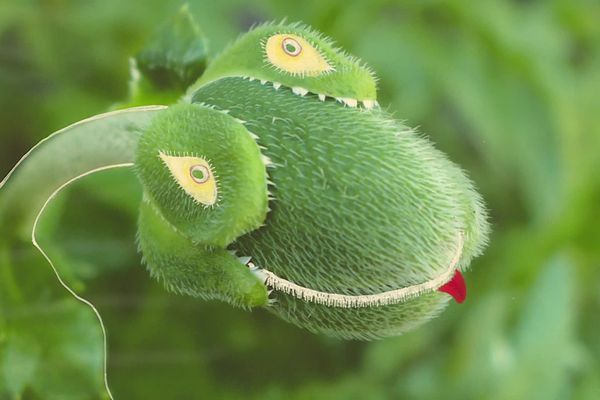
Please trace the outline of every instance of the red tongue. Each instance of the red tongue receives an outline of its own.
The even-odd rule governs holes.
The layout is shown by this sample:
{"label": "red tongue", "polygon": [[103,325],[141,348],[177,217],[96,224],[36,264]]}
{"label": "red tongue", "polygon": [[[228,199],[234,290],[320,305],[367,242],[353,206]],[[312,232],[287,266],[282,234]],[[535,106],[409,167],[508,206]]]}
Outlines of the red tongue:
{"label": "red tongue", "polygon": [[454,275],[452,279],[447,283],[439,288],[438,291],[444,292],[450,295],[454,298],[457,303],[461,303],[465,300],[466,296],[466,285],[463,277],[460,271],[456,270]]}

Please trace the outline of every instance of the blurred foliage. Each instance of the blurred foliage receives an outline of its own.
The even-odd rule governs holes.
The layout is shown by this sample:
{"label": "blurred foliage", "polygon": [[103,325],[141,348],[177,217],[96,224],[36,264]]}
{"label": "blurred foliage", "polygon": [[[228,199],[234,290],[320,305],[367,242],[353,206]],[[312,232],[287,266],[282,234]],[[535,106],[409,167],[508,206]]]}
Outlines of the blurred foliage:
{"label": "blurred foliage", "polygon": [[[465,305],[452,305],[442,316],[408,335],[374,342],[345,342],[308,334],[262,311],[248,312],[166,293],[142,268],[135,250],[135,225],[139,188],[129,171],[107,172],[78,183],[53,203],[39,233],[67,282],[99,308],[109,331],[109,379],[116,399],[192,398],[205,399],[524,399],[600,399],[600,134],[600,4],[595,1],[443,1],[439,0],[258,2],[231,1],[190,1],[190,8],[210,42],[211,55],[255,22],[284,19],[304,21],[337,40],[343,47],[368,62],[378,74],[380,102],[398,118],[416,126],[469,172],[483,193],[491,213],[494,231],[489,249],[466,276],[470,293]],[[0,175],[2,176],[30,146],[57,129],[127,100],[129,57],[137,53],[161,23],[180,8],[180,1],[148,1],[4,0],[0,4]],[[90,310],[67,294],[40,255],[26,241],[0,251],[0,399],[104,399],[100,330]]]}
{"label": "blurred foliage", "polygon": [[132,62],[130,89],[131,105],[146,105],[155,101],[161,104],[168,104],[175,103],[202,74],[206,68],[208,53],[208,44],[204,35],[195,22],[187,4],[174,16],[157,28],[155,33],[135,56]]}

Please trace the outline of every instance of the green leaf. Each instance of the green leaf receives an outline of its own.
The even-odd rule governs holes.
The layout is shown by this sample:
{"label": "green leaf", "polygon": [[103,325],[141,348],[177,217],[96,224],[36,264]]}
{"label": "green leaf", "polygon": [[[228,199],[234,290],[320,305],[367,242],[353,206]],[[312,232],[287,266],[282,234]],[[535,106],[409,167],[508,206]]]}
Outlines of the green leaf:
{"label": "green leaf", "polygon": [[575,316],[576,281],[573,275],[576,269],[572,261],[567,255],[560,254],[549,260],[529,294],[529,300],[521,316],[514,335],[513,346],[513,368],[502,381],[493,398],[500,399],[526,398],[531,399],[553,399],[566,398],[569,382],[566,373],[575,358],[575,343],[573,339],[573,327],[576,323]]}
{"label": "green leaf", "polygon": [[6,387],[6,391],[13,397],[18,398],[27,386],[33,379],[40,360],[40,351],[38,343],[27,340],[25,337],[13,336],[8,342],[1,360],[0,369],[2,377],[0,381],[4,380]]}
{"label": "green leaf", "polygon": [[166,92],[171,91],[180,95],[184,93],[186,88],[199,78],[206,66],[208,49],[207,42],[199,27],[194,20],[187,5],[184,5],[175,16],[170,19],[167,23],[158,29],[145,47],[134,57],[135,65],[141,74],[140,80],[135,84],[135,71],[133,71],[134,85],[132,89],[132,97],[136,98],[143,94],[147,96],[153,92]]}
{"label": "green leaf", "polygon": [[73,299],[59,300],[11,307],[11,326],[6,345],[0,357],[0,398],[8,393],[15,398],[20,398],[26,392],[33,392],[45,399],[71,399],[94,398],[104,391],[101,371],[103,354],[101,333],[91,309],[87,309]]}

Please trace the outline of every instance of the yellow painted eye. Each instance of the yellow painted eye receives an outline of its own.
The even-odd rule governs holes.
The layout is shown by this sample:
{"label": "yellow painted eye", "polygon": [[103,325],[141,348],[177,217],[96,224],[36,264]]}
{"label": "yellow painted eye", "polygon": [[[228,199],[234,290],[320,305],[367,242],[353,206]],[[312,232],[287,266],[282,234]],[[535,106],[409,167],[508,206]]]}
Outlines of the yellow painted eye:
{"label": "yellow painted eye", "polygon": [[316,76],[322,73],[335,70],[311,44],[304,39],[294,34],[275,34],[268,39],[265,46],[265,50],[268,61],[280,70],[296,75]]}
{"label": "yellow painted eye", "polygon": [[204,205],[209,206],[215,204],[217,200],[217,182],[210,165],[206,160],[198,157],[182,156],[184,157],[172,156],[160,152],[159,156],[168,168],[175,180],[184,191],[198,202]]}

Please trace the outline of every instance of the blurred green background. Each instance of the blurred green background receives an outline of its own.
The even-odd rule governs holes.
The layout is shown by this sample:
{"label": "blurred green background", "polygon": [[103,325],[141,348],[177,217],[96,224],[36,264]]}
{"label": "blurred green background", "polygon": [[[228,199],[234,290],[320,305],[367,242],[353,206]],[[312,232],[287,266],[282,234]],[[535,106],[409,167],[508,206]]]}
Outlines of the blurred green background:
{"label": "blurred green background", "polygon": [[[348,342],[312,335],[259,310],[250,312],[170,294],[150,278],[140,263],[135,246],[136,207],[141,192],[129,171],[107,172],[79,183],[53,203],[43,223],[41,237],[67,281],[101,310],[109,333],[109,378],[116,399],[600,399],[600,4],[596,1],[435,1],[246,1],[190,1],[190,8],[210,42],[211,55],[256,22],[283,19],[304,21],[337,40],[339,45],[366,61],[379,74],[379,102],[399,119],[419,129],[468,171],[485,197],[494,227],[490,247],[466,275],[470,294],[464,305],[453,304],[439,318],[404,336],[372,342]],[[128,58],[141,48],[159,24],[179,9],[181,1],[148,1],[2,0],[0,6],[0,176],[4,176],[21,155],[37,141],[63,126],[105,110],[127,98]],[[68,295],[39,254],[26,241],[11,246],[0,261],[0,399],[103,399],[101,333],[91,311]]]}

